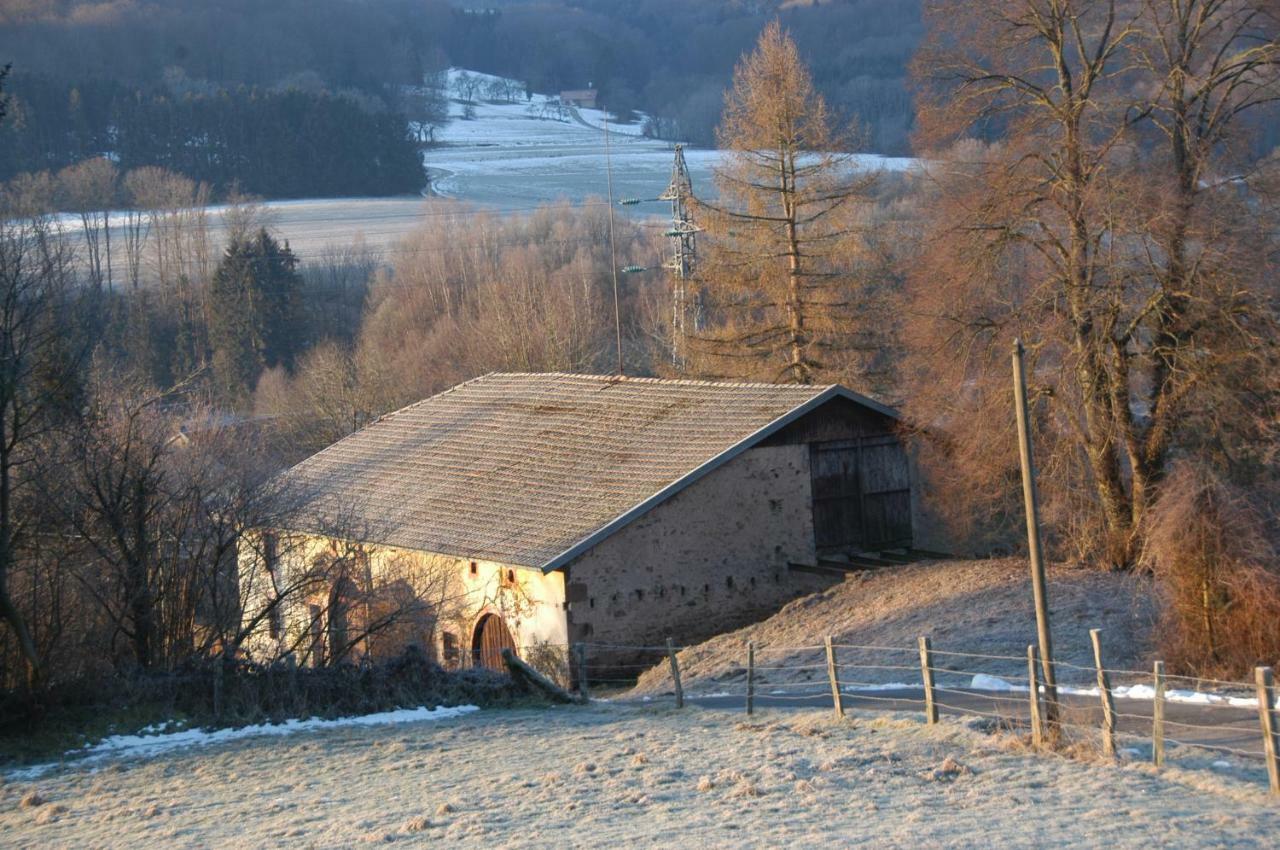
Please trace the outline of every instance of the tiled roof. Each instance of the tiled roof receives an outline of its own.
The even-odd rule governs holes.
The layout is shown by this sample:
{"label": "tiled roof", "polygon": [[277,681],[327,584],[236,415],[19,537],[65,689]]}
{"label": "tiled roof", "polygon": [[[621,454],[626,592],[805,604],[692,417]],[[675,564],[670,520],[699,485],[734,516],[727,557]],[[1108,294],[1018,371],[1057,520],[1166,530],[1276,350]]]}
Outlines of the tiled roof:
{"label": "tiled roof", "polygon": [[560,374],[489,374],[385,416],[293,467],[281,481],[301,502],[294,528],[404,548],[550,569],[564,564],[571,551],[613,530],[788,421],[838,393],[885,410],[838,387],[703,382]]}

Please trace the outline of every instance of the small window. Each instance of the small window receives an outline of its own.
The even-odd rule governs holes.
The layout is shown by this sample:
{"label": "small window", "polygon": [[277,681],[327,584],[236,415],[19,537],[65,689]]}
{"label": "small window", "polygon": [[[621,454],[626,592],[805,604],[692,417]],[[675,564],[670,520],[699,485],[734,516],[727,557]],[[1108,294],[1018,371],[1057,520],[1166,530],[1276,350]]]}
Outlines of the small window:
{"label": "small window", "polygon": [[590,597],[588,601],[590,609],[594,609],[595,605],[595,601],[593,597]]}
{"label": "small window", "polygon": [[638,601],[642,601],[644,598],[644,593],[643,589],[637,589],[635,590],[635,594]]}
{"label": "small window", "polygon": [[507,569],[505,575],[507,584],[514,586],[516,582],[515,581],[515,574],[513,569]]}
{"label": "small window", "polygon": [[478,576],[478,567],[477,562],[471,561],[469,565],[469,572],[471,576]]}
{"label": "small window", "polygon": [[734,589],[734,580],[732,576],[728,576],[726,579],[726,588],[730,590]]}

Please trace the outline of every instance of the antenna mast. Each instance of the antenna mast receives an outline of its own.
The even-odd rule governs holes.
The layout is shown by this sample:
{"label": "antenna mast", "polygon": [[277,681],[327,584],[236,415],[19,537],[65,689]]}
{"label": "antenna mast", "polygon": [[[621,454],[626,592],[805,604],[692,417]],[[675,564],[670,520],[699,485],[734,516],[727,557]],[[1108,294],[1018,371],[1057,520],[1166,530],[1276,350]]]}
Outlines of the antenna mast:
{"label": "antenna mast", "polygon": [[[676,144],[670,185],[658,199],[671,201],[671,228],[666,232],[671,242],[671,257],[664,265],[673,274],[672,289],[672,361],[678,367],[684,367],[686,339],[689,332],[691,306],[687,281],[693,276],[696,260],[696,233],[698,229],[693,220],[690,204],[692,197],[692,186],[681,144]],[[691,320],[696,331],[697,315]]]}

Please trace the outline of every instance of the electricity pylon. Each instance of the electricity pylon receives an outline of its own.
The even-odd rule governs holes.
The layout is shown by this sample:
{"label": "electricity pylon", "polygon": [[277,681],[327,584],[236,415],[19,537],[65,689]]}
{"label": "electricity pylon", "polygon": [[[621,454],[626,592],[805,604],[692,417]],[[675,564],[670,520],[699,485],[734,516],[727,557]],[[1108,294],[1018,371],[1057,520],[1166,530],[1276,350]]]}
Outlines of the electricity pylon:
{"label": "electricity pylon", "polygon": [[698,330],[699,319],[697,306],[689,296],[689,281],[694,273],[696,264],[696,234],[699,228],[695,225],[690,207],[692,199],[692,185],[686,164],[682,145],[676,144],[671,181],[666,191],[658,199],[670,201],[672,213],[671,226],[666,234],[671,240],[671,256],[663,266],[672,273],[672,352],[673,364],[680,368],[684,365],[686,341],[689,332]]}

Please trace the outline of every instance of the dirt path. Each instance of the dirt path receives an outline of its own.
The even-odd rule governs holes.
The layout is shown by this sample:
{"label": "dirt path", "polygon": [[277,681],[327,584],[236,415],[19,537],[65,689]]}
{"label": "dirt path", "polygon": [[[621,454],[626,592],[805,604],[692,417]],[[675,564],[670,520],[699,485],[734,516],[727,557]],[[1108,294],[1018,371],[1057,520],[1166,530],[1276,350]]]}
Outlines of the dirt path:
{"label": "dirt path", "polygon": [[33,783],[11,782],[0,788],[0,844],[23,847],[347,847],[365,842],[473,847],[697,846],[734,848],[874,844],[878,847],[1071,846],[1142,847],[1269,846],[1280,829],[1280,810],[1243,770],[1169,769],[1157,775],[1145,765],[1112,766],[1027,754],[1005,737],[988,735],[955,722],[926,728],[917,717],[881,715],[832,721],[828,711],[765,711],[750,720],[719,710],[594,706],[540,711],[484,711],[453,720],[385,728],[351,728],[280,739],[254,739],[91,771],[68,769]]}

